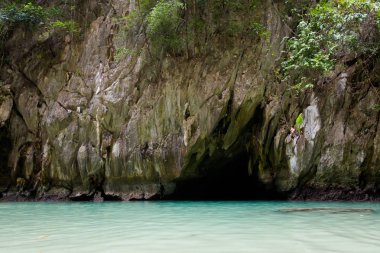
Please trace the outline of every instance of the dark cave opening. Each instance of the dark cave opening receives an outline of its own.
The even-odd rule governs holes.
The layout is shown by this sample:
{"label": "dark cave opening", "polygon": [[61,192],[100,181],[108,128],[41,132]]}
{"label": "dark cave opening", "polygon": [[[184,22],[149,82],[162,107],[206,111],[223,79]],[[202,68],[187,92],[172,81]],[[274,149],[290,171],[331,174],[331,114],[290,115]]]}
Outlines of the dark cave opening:
{"label": "dark cave opening", "polygon": [[180,200],[278,200],[285,198],[270,188],[264,185],[259,181],[257,173],[259,171],[256,167],[250,175],[248,168],[249,160],[249,155],[247,151],[242,151],[230,157],[220,156],[204,165],[203,169],[202,176],[196,178],[181,180],[176,183],[176,189],[174,194],[169,197],[169,199]]}
{"label": "dark cave opening", "polygon": [[168,197],[171,199],[186,200],[282,200],[288,198],[283,193],[279,193],[273,185],[264,184],[259,177],[259,170],[258,157],[255,153],[255,149],[250,142],[254,135],[261,132],[264,112],[262,108],[258,107],[253,116],[241,131],[240,135],[234,144],[227,151],[221,148],[220,138],[226,134],[231,119],[227,118],[222,119],[219,124],[215,129],[212,139],[218,143],[217,148],[210,156],[203,157],[202,161],[197,168],[197,177],[183,179],[176,182],[176,188],[174,194]]}

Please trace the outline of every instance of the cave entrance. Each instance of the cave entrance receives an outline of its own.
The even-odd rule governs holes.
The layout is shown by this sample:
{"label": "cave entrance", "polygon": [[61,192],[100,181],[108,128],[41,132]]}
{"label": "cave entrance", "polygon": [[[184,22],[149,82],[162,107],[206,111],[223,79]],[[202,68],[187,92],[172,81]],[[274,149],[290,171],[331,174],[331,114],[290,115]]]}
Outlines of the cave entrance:
{"label": "cave entrance", "polygon": [[265,200],[282,199],[277,193],[266,187],[258,180],[257,165],[250,174],[248,167],[250,158],[248,151],[240,151],[227,158],[226,154],[221,154],[215,157],[208,159],[200,168],[200,176],[195,178],[177,181],[176,190],[171,199],[192,200]]}
{"label": "cave entrance", "polygon": [[[200,156],[203,158],[198,158],[198,152],[189,157],[190,161],[188,167],[184,169],[182,179],[177,180],[175,192],[168,198],[183,200],[277,200],[286,199],[286,195],[277,191],[273,181],[265,184],[260,180],[259,173],[259,157],[256,151],[259,147],[255,147],[251,141],[255,134],[261,132],[264,112],[261,107],[257,107],[253,117],[249,121],[241,131],[234,144],[229,147],[228,150],[223,149],[223,137],[227,134],[228,130],[231,126],[231,119],[228,117],[221,119],[210,138],[205,140],[203,144],[206,149],[201,151]],[[191,165],[197,164],[195,168]],[[192,175],[190,179],[187,174]]]}

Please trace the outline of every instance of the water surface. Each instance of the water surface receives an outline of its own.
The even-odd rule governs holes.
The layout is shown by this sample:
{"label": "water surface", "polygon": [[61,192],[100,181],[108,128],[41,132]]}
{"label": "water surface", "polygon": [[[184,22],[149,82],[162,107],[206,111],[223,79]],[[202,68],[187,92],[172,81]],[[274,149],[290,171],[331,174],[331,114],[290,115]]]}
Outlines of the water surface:
{"label": "water surface", "polygon": [[[122,202],[120,203],[0,203],[0,252],[129,252],[133,253],[144,252],[187,252],[191,253],[230,252],[342,252],[380,252],[380,203],[272,202]],[[284,212],[279,210],[291,208],[371,208],[375,212],[338,212],[322,210],[313,212]]]}

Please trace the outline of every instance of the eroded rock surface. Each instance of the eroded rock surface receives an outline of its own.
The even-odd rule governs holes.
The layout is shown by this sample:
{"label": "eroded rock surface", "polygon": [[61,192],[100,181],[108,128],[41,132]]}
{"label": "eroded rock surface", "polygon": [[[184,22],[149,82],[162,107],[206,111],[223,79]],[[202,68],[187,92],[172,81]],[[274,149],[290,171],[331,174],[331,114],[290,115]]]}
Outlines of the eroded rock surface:
{"label": "eroded rock surface", "polygon": [[[380,131],[379,112],[370,109],[379,102],[379,62],[367,68],[372,82],[360,79],[360,67],[354,66],[326,81],[315,89],[300,96],[290,96],[285,86],[275,76],[281,56],[283,38],[291,33],[281,11],[285,5],[277,1],[260,1],[259,7],[262,22],[271,34],[270,38],[242,39],[227,47],[215,37],[206,52],[190,58],[183,56],[165,56],[159,61],[152,59],[147,41],[142,32],[124,41],[118,39],[121,28],[117,18],[128,14],[135,5],[134,1],[111,0],[106,3],[87,1],[77,7],[84,16],[81,39],[71,35],[53,36],[42,42],[35,38],[25,41],[31,34],[23,30],[16,30],[6,45],[9,62],[1,67],[0,114],[1,156],[1,189],[16,189],[17,177],[27,180],[23,192],[33,193],[26,196],[44,199],[55,198],[62,199],[107,196],[116,199],[144,199],[169,197],[208,198],[307,198],[322,189],[330,199],[339,199],[341,195],[327,195],[339,189],[359,193],[366,199],[375,199],[380,189]],[[290,130],[301,111],[305,118],[301,133],[291,137]],[[115,52],[120,43],[132,52],[119,60],[115,60]]]}

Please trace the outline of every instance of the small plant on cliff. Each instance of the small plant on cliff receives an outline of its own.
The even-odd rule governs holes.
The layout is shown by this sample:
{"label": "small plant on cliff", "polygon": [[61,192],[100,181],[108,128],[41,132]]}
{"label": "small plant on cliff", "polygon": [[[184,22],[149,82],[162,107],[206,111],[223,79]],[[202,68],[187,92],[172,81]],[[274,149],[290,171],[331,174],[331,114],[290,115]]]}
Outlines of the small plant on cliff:
{"label": "small plant on cliff", "polygon": [[299,134],[300,132],[301,134],[301,128],[304,122],[303,114],[301,112],[297,118],[296,117],[295,127]]}
{"label": "small plant on cliff", "polygon": [[185,6],[178,0],[160,0],[157,4],[151,11],[148,16],[147,21],[147,34],[150,39],[152,43],[153,48],[157,51],[161,51],[174,50],[178,49],[181,45],[182,41],[178,30],[180,26],[181,20],[181,12]]}
{"label": "small plant on cliff", "polygon": [[270,32],[260,23],[258,22],[252,21],[249,25],[247,31],[253,35],[258,36],[267,40],[268,40],[270,36]]}
{"label": "small plant on cliff", "polygon": [[287,56],[281,66],[287,80],[293,82],[293,87],[298,91],[313,87],[316,80],[330,71],[334,68],[336,62],[348,55],[355,55],[356,57],[367,54],[372,54],[379,50],[379,44],[376,38],[378,31],[380,4],[378,1],[370,0],[332,0],[328,1],[322,1],[313,8],[310,11],[300,23],[297,28],[297,35],[287,40]]}
{"label": "small plant on cliff", "polygon": [[69,20],[65,21],[64,21],[59,20],[55,21],[50,25],[51,29],[65,30],[71,33],[76,33],[79,31],[79,27],[78,24],[74,21],[73,20]]}
{"label": "small plant on cliff", "polygon": [[375,104],[371,106],[371,108],[373,111],[380,112],[380,104]]}

